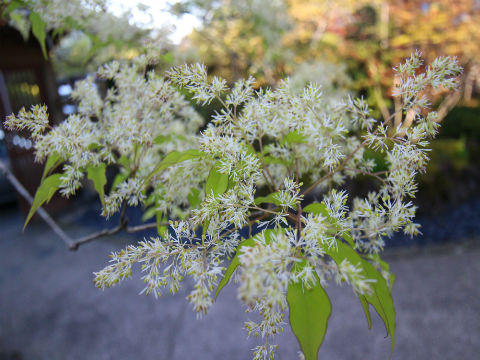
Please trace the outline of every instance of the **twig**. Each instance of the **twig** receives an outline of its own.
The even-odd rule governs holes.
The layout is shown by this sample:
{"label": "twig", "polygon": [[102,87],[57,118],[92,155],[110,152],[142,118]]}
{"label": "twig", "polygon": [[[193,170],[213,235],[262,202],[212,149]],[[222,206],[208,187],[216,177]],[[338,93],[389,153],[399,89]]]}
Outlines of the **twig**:
{"label": "twig", "polygon": [[[47,212],[41,207],[38,208],[37,213],[64,242],[70,250],[76,251],[79,246],[92,241],[98,238],[115,234],[123,230],[124,230],[128,233],[132,233],[156,227],[158,223],[150,223],[133,226],[127,226],[127,222],[125,218],[125,214],[126,206],[122,206],[120,217],[120,224],[114,228],[101,230],[75,240],[65,233]],[[33,203],[33,198],[8,168],[4,162],[0,160],[0,170],[10,182],[21,196],[25,198],[30,205]],[[161,223],[160,226],[165,226],[169,223]]]}
{"label": "twig", "polygon": [[[125,228],[125,231],[129,233],[132,233],[149,229],[157,227],[157,223],[156,222],[152,222],[152,223],[143,224],[134,226],[128,227]],[[167,222],[158,224],[160,226],[167,226],[170,224]]]}
{"label": "twig", "polygon": [[436,122],[441,122],[447,115],[452,109],[452,108],[456,106],[460,100],[462,95],[461,91],[456,91],[456,92],[449,94],[440,105],[438,110],[437,113],[437,117]]}
{"label": "twig", "polygon": [[[157,223],[155,222],[133,226],[126,226],[126,222],[111,229],[104,229],[81,238],[75,241],[69,248],[72,250],[77,250],[80,245],[84,244],[101,237],[113,235],[123,230],[128,233],[133,233],[157,227]],[[169,225],[169,223],[161,223],[160,226],[165,226]]]}
{"label": "twig", "polygon": [[[380,177],[378,173],[374,173],[366,171],[364,171],[360,169],[355,169],[344,167],[344,170],[349,171],[356,172],[366,176],[371,176],[382,182],[385,186],[386,185],[386,181],[382,178]],[[382,173],[384,172],[379,172]]]}
{"label": "twig", "polygon": [[[33,203],[33,198],[8,168],[4,162],[0,160],[0,170],[6,177],[14,187],[19,194],[24,198],[25,198],[30,205]],[[39,215],[50,227],[65,243],[69,248],[75,243],[57,224],[43,208],[39,207],[37,211]]]}
{"label": "twig", "polygon": [[104,229],[100,231],[91,234],[83,237],[73,242],[74,243],[69,246],[69,249],[74,251],[77,250],[80,245],[84,244],[101,237],[106,236],[113,235],[121,231],[124,227],[123,225],[118,225],[117,227],[110,229]]}

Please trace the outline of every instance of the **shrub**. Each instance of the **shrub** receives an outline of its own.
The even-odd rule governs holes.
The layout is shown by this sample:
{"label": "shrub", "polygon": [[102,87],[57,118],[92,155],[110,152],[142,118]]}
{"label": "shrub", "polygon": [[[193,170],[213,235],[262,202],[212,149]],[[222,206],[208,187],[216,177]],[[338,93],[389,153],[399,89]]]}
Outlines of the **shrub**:
{"label": "shrub", "polygon": [[[395,69],[401,81],[394,94],[401,98],[403,122],[393,129],[391,119],[380,122],[372,117],[368,105],[361,99],[324,99],[319,85],[311,84],[299,92],[285,79],[277,89],[255,90],[255,79],[239,80],[230,88],[222,78],[208,78],[206,68],[201,65],[185,65],[171,69],[163,78],[145,70],[147,65],[140,57],[133,66],[113,62],[101,68],[98,75],[115,83],[103,99],[98,93],[91,77],[77,84],[74,96],[79,102],[79,111],[57,127],[49,128],[45,107],[38,106],[8,117],[6,124],[10,129],[29,129],[32,133],[38,160],[48,159],[44,179],[38,191],[28,220],[38,207],[58,190],[66,197],[76,192],[84,175],[93,181],[102,202],[102,214],[107,217],[119,211],[123,214],[127,205],[143,204],[146,216],[157,216],[158,235],[111,255],[111,264],[95,274],[95,286],[103,289],[131,276],[133,263],[141,263],[146,294],[161,295],[164,287],[176,294],[184,277],[190,276],[196,285],[187,297],[198,314],[205,314],[225,285],[233,278],[239,281],[238,296],[249,310],[259,312],[263,320],[244,324],[248,333],[263,338],[265,342],[254,349],[254,359],[273,358],[272,337],[281,330],[288,310],[290,323],[306,359],[315,359],[326,331],[331,305],[325,289],[329,281],[349,284],[359,299],[370,324],[370,304],[381,317],[394,345],[395,312],[391,295],[394,278],[380,256],[386,238],[398,230],[411,235],[418,234],[419,225],[414,223],[415,209],[410,200],[416,193],[415,175],[425,170],[429,141],[437,134],[436,112],[429,112],[429,102],[422,93],[429,87],[455,89],[455,78],[461,71],[456,59],[438,58],[424,70],[420,54],[416,53]],[[216,98],[224,108],[214,115],[203,132],[198,132],[200,119],[176,88],[186,88],[198,103],[206,105]],[[340,189],[344,179],[369,176],[379,187],[364,198],[357,197],[347,206],[348,193]],[[363,153],[368,148],[385,153],[386,170],[374,172],[375,161]],[[107,166],[115,166],[120,170],[109,193],[105,192]],[[319,200],[308,204],[304,197],[315,190]],[[49,175],[50,170],[64,162],[62,173]],[[242,240],[238,231],[247,226],[250,234]],[[171,219],[167,228],[162,223],[165,216]]]}

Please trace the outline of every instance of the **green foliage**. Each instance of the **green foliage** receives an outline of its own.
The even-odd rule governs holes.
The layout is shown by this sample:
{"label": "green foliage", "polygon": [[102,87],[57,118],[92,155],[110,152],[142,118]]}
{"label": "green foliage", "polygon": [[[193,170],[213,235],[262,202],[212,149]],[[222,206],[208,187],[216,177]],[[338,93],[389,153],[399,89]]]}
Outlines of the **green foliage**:
{"label": "green foliage", "polygon": [[364,259],[353,249],[350,246],[339,241],[337,244],[337,249],[325,249],[326,253],[339,265],[345,260],[356,266],[360,266],[362,270],[362,275],[366,278],[376,280],[372,285],[373,290],[371,294],[360,295],[359,297],[365,312],[369,326],[371,328],[371,319],[367,304],[369,304],[373,306],[383,321],[387,332],[387,336],[390,335],[392,339],[392,352],[394,347],[395,323],[395,311],[389,287],[383,277],[369,262]]}
{"label": "green foliage", "polygon": [[239,257],[241,249],[246,246],[251,247],[255,246],[255,238],[261,237],[262,233],[265,237],[266,244],[269,244],[274,234],[280,230],[267,229],[251,238],[245,239],[237,246],[235,254],[225,272],[223,277],[219,283],[216,290],[215,295],[215,299],[217,298],[220,292],[228,283],[231,277],[240,264]]}
{"label": "green foliage", "polygon": [[384,323],[387,332],[387,336],[390,335],[392,340],[392,353],[395,345],[395,310],[392,297],[388,286],[385,279],[383,277],[368,261],[362,259],[362,264],[367,278],[377,281],[373,285],[373,294],[365,296],[367,302],[373,306],[382,319]]}
{"label": "green foliage", "polygon": [[49,58],[48,57],[46,46],[46,28],[47,24],[40,16],[40,15],[34,12],[31,12],[29,16],[32,26],[32,32],[38,41],[40,45],[45,59]]}
{"label": "green foliage", "polygon": [[361,303],[367,320],[369,330],[370,329],[372,328],[371,320],[371,316],[369,308],[369,304],[365,296],[363,295],[358,295],[358,297]]}
{"label": "green foliage", "polygon": [[229,265],[226,270],[222,279],[219,283],[215,293],[215,299],[217,298],[221,290],[227,285],[230,280],[231,277],[240,264],[239,257],[238,259],[240,249],[245,246],[249,246],[251,247],[255,245],[255,242],[253,238],[250,238],[243,241],[238,245],[235,256],[232,259]]}
{"label": "green foliage", "polygon": [[156,219],[157,229],[157,233],[161,236],[165,236],[168,227],[163,224],[167,221],[166,217],[164,217],[161,211],[156,211],[155,215]]}
{"label": "green foliage", "polygon": [[38,209],[40,207],[46,202],[48,203],[58,189],[61,183],[61,179],[62,174],[53,174],[43,180],[36,192],[31,208],[29,212],[25,221],[23,229],[24,229],[32,217]]}
{"label": "green foliage", "polygon": [[106,164],[102,163],[97,166],[91,166],[87,167],[87,174],[88,178],[93,182],[95,190],[96,190],[100,198],[103,207],[105,207],[104,192],[104,187],[107,182],[106,173]]}
{"label": "green foliage", "polygon": [[227,190],[229,178],[228,175],[223,173],[219,171],[220,162],[218,161],[212,168],[208,176],[205,187],[205,195],[207,196],[211,195],[215,196],[223,194]]}
{"label": "green foliage", "polygon": [[[329,224],[332,226],[332,231],[335,232],[339,229],[336,222],[330,215],[325,204],[323,203],[312,203],[304,207],[303,212],[307,213],[311,213],[317,215],[321,215],[327,219]],[[342,238],[351,246],[353,247],[354,243],[353,239],[351,235],[347,230],[341,233]]]}
{"label": "green foliage", "polygon": [[187,150],[182,152],[178,151],[173,151],[166,155],[164,159],[158,164],[156,166],[146,179],[144,183],[148,185],[150,181],[155,175],[159,173],[163,170],[173,165],[189,160],[197,158],[204,156],[202,152],[198,150]]}
{"label": "green foliage", "polygon": [[[287,295],[287,299],[289,307],[289,319],[292,330],[298,340],[306,360],[316,360],[319,348],[323,341],[327,328],[328,320],[331,313],[331,304],[327,294],[319,282],[318,275],[314,275],[316,283],[310,288],[307,287],[300,281],[296,283],[290,281],[288,286]],[[295,266],[295,270],[299,271],[305,264],[305,262]]]}
{"label": "green foliage", "polygon": [[325,204],[321,203],[316,203],[316,202],[308,205],[303,208],[303,212],[310,213],[317,215],[321,215],[326,217],[330,217],[329,215],[326,207]]}
{"label": "green foliage", "polygon": [[189,193],[187,197],[190,205],[192,209],[198,208],[202,201],[201,195],[201,191],[200,190],[196,188],[192,188]]}
{"label": "green foliage", "polygon": [[53,154],[49,156],[46,162],[42,176],[41,181],[43,181],[47,175],[48,175],[63,162],[63,159],[57,154],[59,153],[54,152]]}
{"label": "green foliage", "polygon": [[297,131],[291,131],[293,132],[289,132],[280,142],[280,144],[284,145],[293,144],[298,144],[305,143],[306,141],[306,137]]}
{"label": "green foliage", "polygon": [[266,196],[259,196],[255,198],[255,204],[258,205],[264,203],[270,203],[279,206],[281,205],[281,201],[278,198],[279,192],[276,192],[269,194]]}

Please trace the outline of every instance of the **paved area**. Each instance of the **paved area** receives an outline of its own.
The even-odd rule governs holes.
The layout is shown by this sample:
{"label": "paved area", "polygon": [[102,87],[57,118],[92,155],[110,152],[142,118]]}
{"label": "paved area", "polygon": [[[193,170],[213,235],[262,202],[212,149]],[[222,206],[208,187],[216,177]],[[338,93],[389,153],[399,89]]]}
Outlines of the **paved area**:
{"label": "paved area", "polygon": [[[126,281],[115,288],[103,292],[94,288],[91,274],[106,265],[108,253],[125,245],[127,239],[121,236],[88,244],[74,252],[67,251],[61,241],[42,224],[33,224],[21,235],[22,220],[16,210],[0,213],[0,360],[153,359],[157,360],[196,359],[222,359],[237,360],[249,359],[256,340],[247,338],[242,326],[247,317],[231,285],[225,289],[208,315],[199,321],[185,299],[189,285],[174,297],[167,295],[161,299],[137,295],[143,286],[138,278]],[[432,252],[405,250],[388,255],[392,270],[398,275],[393,294],[397,310],[397,342],[392,359],[475,359],[480,352],[480,249],[477,245],[468,247],[457,246]],[[327,289],[333,304],[333,312],[324,344],[320,350],[319,359],[389,359],[390,339],[385,339],[385,329],[375,314],[372,331],[368,330],[361,306],[350,288],[332,286]],[[276,339],[279,345],[278,359],[297,359],[298,345],[287,327],[285,333]],[[89,229],[71,225],[67,229],[69,233],[79,235],[88,233]]]}

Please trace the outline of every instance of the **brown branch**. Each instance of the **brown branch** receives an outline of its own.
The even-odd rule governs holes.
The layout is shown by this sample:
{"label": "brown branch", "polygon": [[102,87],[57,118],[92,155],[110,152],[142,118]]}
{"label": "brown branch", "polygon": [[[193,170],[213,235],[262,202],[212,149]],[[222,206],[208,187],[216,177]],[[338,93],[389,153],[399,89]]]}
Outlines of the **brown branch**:
{"label": "brown branch", "polygon": [[121,231],[124,227],[125,226],[119,225],[117,227],[110,229],[104,229],[100,231],[91,234],[83,237],[75,241],[74,242],[74,243],[69,246],[69,249],[74,251],[78,249],[79,246],[92,241],[98,238],[105,236],[113,235]]}
{"label": "brown branch", "polygon": [[[128,233],[133,233],[157,227],[157,222],[138,225],[129,227],[130,226],[126,226],[126,222],[115,227],[111,229],[104,229],[100,231],[90,234],[79,239],[73,242],[73,244],[68,248],[71,250],[77,250],[80,245],[90,242],[101,237],[113,235],[123,230]],[[161,223],[160,226],[165,226],[169,225],[169,223]]]}
{"label": "brown branch", "polygon": [[149,229],[157,227],[157,225],[162,226],[167,226],[170,224],[167,222],[158,224],[155,222],[151,222],[153,223],[148,223],[125,228],[125,231],[129,233],[132,233]]}
{"label": "brown branch", "polygon": [[[0,160],[0,170],[6,177],[20,195],[27,200],[30,205],[33,203],[33,198],[8,168],[4,162]],[[42,207],[40,207],[36,210],[38,214],[50,227],[65,243],[68,247],[72,246],[74,242],[58,225]]]}
{"label": "brown branch", "polygon": [[437,117],[436,122],[441,122],[447,115],[451,110],[451,109],[457,105],[460,100],[462,96],[462,95],[461,91],[457,91],[448,95],[447,95],[443,102],[440,105],[437,112]]}
{"label": "brown branch", "polygon": [[386,182],[383,178],[380,177],[378,173],[374,173],[366,171],[360,170],[362,169],[358,169],[346,168],[345,166],[344,170],[355,172],[359,173],[366,176],[371,176],[381,181],[385,186]]}
{"label": "brown branch", "polygon": [[[128,226],[125,217],[126,206],[122,206],[119,225],[110,229],[104,229],[85,236],[75,240],[65,233],[50,215],[41,207],[38,208],[37,213],[62,240],[66,244],[69,249],[74,251],[78,249],[79,246],[92,241],[101,237],[113,235],[123,230],[128,233],[132,233],[156,227],[157,223],[150,223],[133,226]],[[4,162],[0,160],[0,170],[5,176],[20,195],[27,200],[30,205],[33,203],[33,198],[8,168]],[[170,225],[167,223],[161,223],[160,226],[165,226]]]}

